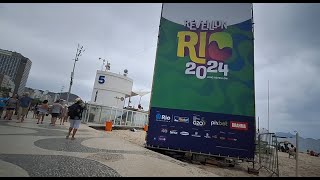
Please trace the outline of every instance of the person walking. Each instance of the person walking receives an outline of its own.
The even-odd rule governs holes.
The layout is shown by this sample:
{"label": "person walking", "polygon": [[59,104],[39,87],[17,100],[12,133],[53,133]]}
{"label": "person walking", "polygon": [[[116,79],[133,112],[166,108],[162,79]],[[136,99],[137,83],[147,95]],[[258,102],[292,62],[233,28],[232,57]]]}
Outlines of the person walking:
{"label": "person walking", "polygon": [[0,100],[0,119],[1,119],[4,109],[5,111],[6,103],[9,98],[1,97]]}
{"label": "person walking", "polygon": [[31,105],[32,100],[29,96],[29,93],[27,92],[19,99],[18,104],[19,109],[18,107],[18,109],[17,122],[21,122],[21,124],[24,120],[24,118],[28,112]]}
{"label": "person walking", "polygon": [[17,95],[15,94],[7,100],[6,109],[6,113],[5,117],[7,117],[4,119],[11,120],[12,120],[13,113],[15,110],[17,106],[18,101],[17,99]]}
{"label": "person walking", "polygon": [[32,106],[30,105],[27,112],[25,116],[26,119],[27,117],[27,116],[30,110],[31,111],[32,110]]}
{"label": "person walking", "polygon": [[79,127],[81,122],[82,114],[84,107],[83,101],[79,98],[76,98],[75,101],[75,103],[68,108],[68,116],[70,116],[69,123],[70,121],[70,125],[68,135],[67,134],[66,139],[68,139],[71,133],[71,131],[73,131],[71,140],[73,140],[76,138],[74,137]]}
{"label": "person walking", "polygon": [[63,113],[61,114],[60,125],[64,125],[64,122],[67,122],[68,118],[68,106],[69,105],[65,104],[63,109]]}
{"label": "person walking", "polygon": [[62,105],[63,109],[62,107],[62,113],[60,113],[60,114],[57,118],[57,120],[60,120],[60,124],[61,126],[61,122],[63,118],[64,106],[64,101],[65,100],[61,99],[59,100],[61,105]]}
{"label": "person walking", "polygon": [[38,120],[37,124],[39,124],[41,118],[41,125],[43,122],[44,117],[48,112],[49,108],[48,104],[48,100],[44,100],[40,106],[38,110],[39,111]]}
{"label": "person walking", "polygon": [[33,108],[33,118],[36,118],[37,120],[39,112],[38,110],[39,102],[38,104],[37,102]]}
{"label": "person walking", "polygon": [[18,94],[16,94],[16,97],[17,101],[16,106],[14,111],[14,115],[18,115],[19,105],[19,100],[20,98]]}
{"label": "person walking", "polygon": [[51,123],[49,123],[53,126],[55,126],[56,121],[58,117],[60,117],[63,112],[63,106],[61,104],[61,100],[56,100],[54,104],[52,105],[51,110],[51,114],[52,118],[51,119]]}

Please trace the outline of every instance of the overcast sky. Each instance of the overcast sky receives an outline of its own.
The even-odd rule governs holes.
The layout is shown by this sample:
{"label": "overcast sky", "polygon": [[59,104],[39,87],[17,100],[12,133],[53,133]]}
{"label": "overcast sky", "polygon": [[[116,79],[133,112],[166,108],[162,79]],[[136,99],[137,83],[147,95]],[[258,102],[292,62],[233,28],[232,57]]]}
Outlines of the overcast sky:
{"label": "overcast sky", "polygon": [[[27,83],[27,87],[59,92],[64,85],[64,91],[68,90],[73,63],[78,42],[87,49],[80,58],[76,66],[74,83],[71,92],[78,95],[86,101],[90,100],[96,72],[102,64],[98,57],[104,58],[111,63],[111,72],[121,72],[125,69],[129,69],[129,75],[134,81],[133,90],[151,90],[153,72],[161,8],[161,4],[22,4],[0,4],[0,48],[18,52],[32,60],[32,66]],[[318,34],[320,27],[320,4],[254,4],[255,40],[255,77],[256,99],[256,115],[260,117],[260,127],[267,127],[267,95],[268,79],[270,83],[270,131],[292,132],[297,129],[303,137],[320,138],[320,113],[319,109],[320,97],[320,82],[317,78],[320,71],[320,38]],[[142,105],[148,110],[150,95],[142,97]],[[135,98],[132,103],[137,106],[139,98]]]}

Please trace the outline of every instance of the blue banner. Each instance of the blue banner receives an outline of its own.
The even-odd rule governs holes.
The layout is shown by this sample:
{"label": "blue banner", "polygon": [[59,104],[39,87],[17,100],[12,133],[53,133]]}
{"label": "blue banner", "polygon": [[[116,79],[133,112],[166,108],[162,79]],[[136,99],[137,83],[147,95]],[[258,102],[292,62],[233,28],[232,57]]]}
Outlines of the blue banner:
{"label": "blue banner", "polygon": [[255,134],[254,119],[253,117],[234,115],[230,115],[215,113],[190,111],[186,110],[178,110],[162,108],[151,108],[149,118],[149,126],[147,138],[147,145],[161,148],[200,153],[221,156],[237,157],[241,159],[253,159],[254,155],[254,138]]}

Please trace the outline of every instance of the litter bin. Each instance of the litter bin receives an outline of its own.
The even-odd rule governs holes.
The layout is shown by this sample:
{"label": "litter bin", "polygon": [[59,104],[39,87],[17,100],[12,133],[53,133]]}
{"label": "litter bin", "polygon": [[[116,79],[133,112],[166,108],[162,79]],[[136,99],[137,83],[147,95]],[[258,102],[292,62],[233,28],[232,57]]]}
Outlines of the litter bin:
{"label": "litter bin", "polygon": [[146,131],[147,133],[148,129],[148,125],[144,125],[144,131]]}
{"label": "litter bin", "polygon": [[105,124],[105,131],[112,131],[112,121],[106,121]]}

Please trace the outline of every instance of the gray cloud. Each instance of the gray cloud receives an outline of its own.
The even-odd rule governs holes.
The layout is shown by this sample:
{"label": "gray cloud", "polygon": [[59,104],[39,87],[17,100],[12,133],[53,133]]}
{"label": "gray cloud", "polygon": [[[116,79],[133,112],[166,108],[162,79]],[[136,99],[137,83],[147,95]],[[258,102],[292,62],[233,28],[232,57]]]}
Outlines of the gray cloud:
{"label": "gray cloud", "polygon": [[[68,90],[70,75],[73,65],[73,59],[76,52],[77,42],[84,46],[86,50],[80,58],[76,65],[74,83],[72,88],[72,92],[78,94],[86,100],[90,99],[91,94],[96,71],[101,67],[100,57],[107,59],[111,64],[112,71],[122,73],[124,69],[129,69],[129,75],[134,81],[134,89],[141,89],[150,90],[151,88],[153,69],[159,22],[160,18],[161,4],[3,4],[0,16],[2,27],[0,31],[2,35],[0,44],[2,48],[19,52],[28,57],[34,62],[28,79],[27,86],[42,89],[48,89],[52,91],[60,91],[62,85],[65,85],[64,91]],[[145,108],[150,103],[146,101]]]}
{"label": "gray cloud", "polygon": [[[0,48],[19,52],[32,60],[33,64],[27,84],[30,87],[59,92],[62,85],[68,90],[73,61],[76,51],[77,43],[83,45],[86,50],[80,58],[76,66],[74,84],[71,91],[86,100],[90,100],[96,70],[101,68],[102,62],[98,60],[99,56],[111,62],[111,71],[122,73],[124,69],[129,69],[129,77],[134,80],[133,90],[151,90],[157,39],[161,8],[161,4],[0,4],[0,10]],[[317,20],[320,15],[320,4],[254,4],[255,36],[255,68],[256,113],[260,118],[260,125],[267,128],[267,81],[270,80],[270,127],[272,131],[288,131],[299,130],[303,136],[320,138],[318,131],[320,113],[317,105],[320,99],[320,84],[317,79],[320,67],[319,54],[318,50],[320,42],[318,31],[320,24]],[[149,108],[150,93],[140,99],[145,110]],[[140,97],[134,97],[131,102],[137,106]]]}
{"label": "gray cloud", "polygon": [[262,126],[267,128],[267,81],[270,80],[270,127],[271,131],[288,131],[299,130],[302,136],[320,138],[319,133],[317,133],[317,129],[320,125],[318,118],[320,114],[317,105],[320,95],[320,85],[317,79],[319,73],[320,65],[318,58],[320,54],[318,50],[320,38],[316,35],[320,25],[315,18],[320,16],[320,4],[254,4],[255,38],[255,46],[256,102],[256,111]]}

